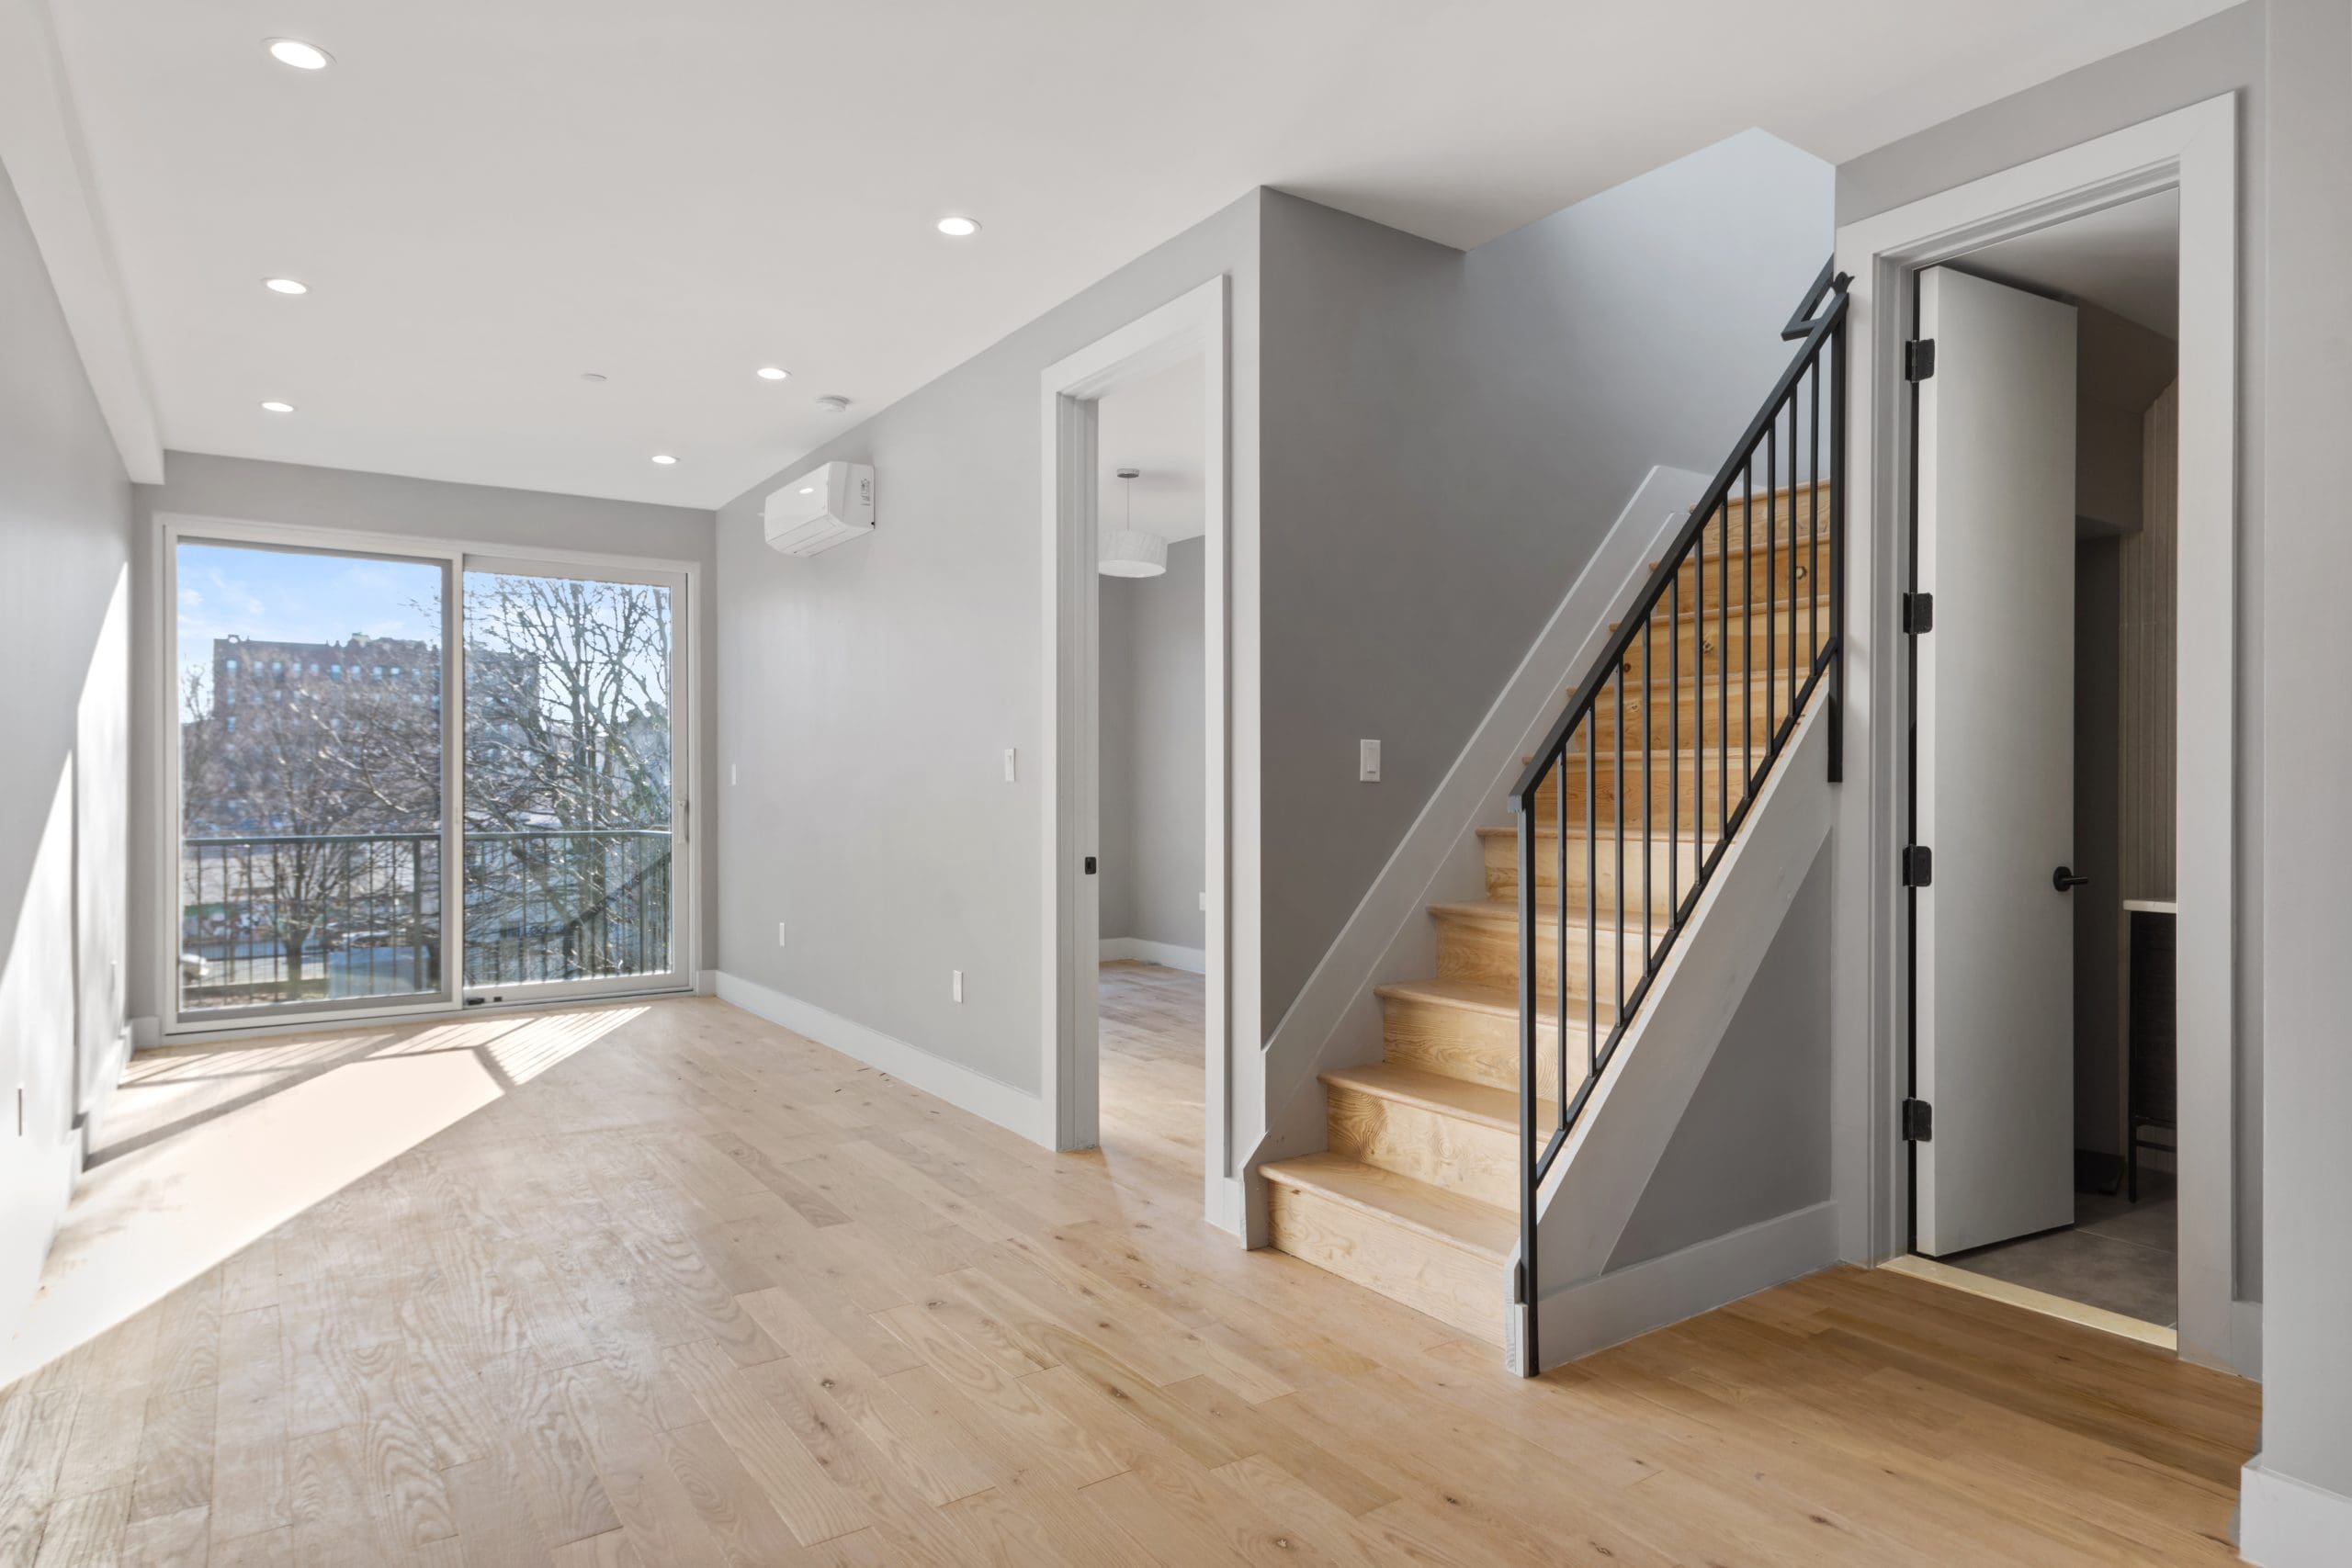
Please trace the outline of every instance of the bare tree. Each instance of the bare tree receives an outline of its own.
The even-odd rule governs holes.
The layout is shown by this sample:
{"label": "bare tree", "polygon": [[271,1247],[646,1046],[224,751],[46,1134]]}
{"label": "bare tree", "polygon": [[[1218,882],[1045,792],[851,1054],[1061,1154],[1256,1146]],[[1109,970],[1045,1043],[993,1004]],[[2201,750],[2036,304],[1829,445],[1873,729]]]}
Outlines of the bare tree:
{"label": "bare tree", "polygon": [[518,962],[553,963],[561,976],[620,973],[649,965],[648,942],[666,952],[672,791],[670,659],[673,613],[668,590],[649,585],[573,579],[476,574],[469,578],[467,609],[466,816],[477,843],[467,868],[469,927],[516,947]]}

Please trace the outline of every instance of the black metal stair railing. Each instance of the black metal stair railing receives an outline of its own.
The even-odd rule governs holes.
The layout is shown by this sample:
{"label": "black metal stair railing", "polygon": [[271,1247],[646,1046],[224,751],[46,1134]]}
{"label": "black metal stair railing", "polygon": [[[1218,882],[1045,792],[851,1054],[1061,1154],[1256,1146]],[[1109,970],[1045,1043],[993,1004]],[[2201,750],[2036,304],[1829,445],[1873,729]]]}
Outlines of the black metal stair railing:
{"label": "black metal stair railing", "polygon": [[[1810,699],[1826,680],[1829,780],[1842,776],[1844,363],[1848,278],[1826,264],[1781,333],[1802,344],[1667,551],[1644,591],[1535,752],[1510,797],[1518,832],[1521,1255],[1513,1296],[1525,1310],[1521,1370],[1537,1372],[1537,1201],[1539,1190]],[[1553,1099],[1538,1103],[1541,1018],[1539,841],[1546,785],[1553,827]],[[1570,786],[1581,786],[1583,858],[1581,1073],[1570,1077]],[[1627,849],[1639,844],[1639,926],[1628,929]],[[1634,774],[1641,803],[1635,822],[1627,816],[1627,729],[1638,727]],[[1758,566],[1765,604],[1761,679],[1756,662]],[[1603,924],[1614,925],[1606,976],[1601,962]],[[1660,674],[1667,695],[1662,735],[1655,698]],[[1604,912],[1600,896],[1605,869],[1614,891]],[[1653,881],[1662,843],[1664,900]],[[1756,550],[1758,513],[1765,523],[1765,550]]]}

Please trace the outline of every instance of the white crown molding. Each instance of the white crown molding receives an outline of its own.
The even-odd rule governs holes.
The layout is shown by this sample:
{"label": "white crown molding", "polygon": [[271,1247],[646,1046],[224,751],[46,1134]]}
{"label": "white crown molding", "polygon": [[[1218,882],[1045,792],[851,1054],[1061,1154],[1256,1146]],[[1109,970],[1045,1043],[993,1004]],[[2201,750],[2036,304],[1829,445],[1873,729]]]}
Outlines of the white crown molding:
{"label": "white crown molding", "polygon": [[113,249],[96,200],[85,147],[47,0],[0,0],[0,160],[27,218],[88,379],[131,480],[161,484],[164,475],[164,451],[159,421]]}

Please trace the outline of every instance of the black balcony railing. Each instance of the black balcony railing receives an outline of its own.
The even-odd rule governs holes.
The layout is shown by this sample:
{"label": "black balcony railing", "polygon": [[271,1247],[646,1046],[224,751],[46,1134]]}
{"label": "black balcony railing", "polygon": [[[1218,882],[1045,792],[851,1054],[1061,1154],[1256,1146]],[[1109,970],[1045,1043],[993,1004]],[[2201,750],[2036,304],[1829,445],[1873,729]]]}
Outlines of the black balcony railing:
{"label": "black balcony railing", "polygon": [[672,833],[666,829],[468,832],[464,839],[465,984],[469,987],[664,974],[671,968]]}
{"label": "black balcony railing", "polygon": [[[183,1012],[432,994],[443,989],[443,851],[440,832],[200,836],[183,839],[179,970]],[[672,835],[666,828],[478,831],[463,837],[464,987],[667,974],[672,966]]]}

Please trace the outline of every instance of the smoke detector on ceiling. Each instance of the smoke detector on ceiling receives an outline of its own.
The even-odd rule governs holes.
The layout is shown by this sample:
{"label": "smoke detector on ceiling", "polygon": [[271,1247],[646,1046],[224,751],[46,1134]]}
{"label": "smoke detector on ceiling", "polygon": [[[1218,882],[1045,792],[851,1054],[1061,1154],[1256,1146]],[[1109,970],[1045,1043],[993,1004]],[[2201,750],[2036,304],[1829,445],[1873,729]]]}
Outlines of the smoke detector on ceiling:
{"label": "smoke detector on ceiling", "polygon": [[851,407],[851,400],[839,395],[828,394],[817,397],[814,400],[818,409],[830,413],[839,413],[846,412]]}

